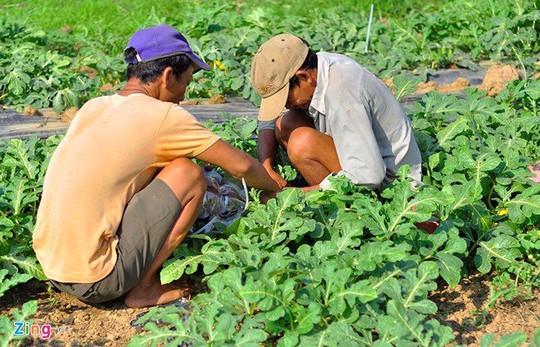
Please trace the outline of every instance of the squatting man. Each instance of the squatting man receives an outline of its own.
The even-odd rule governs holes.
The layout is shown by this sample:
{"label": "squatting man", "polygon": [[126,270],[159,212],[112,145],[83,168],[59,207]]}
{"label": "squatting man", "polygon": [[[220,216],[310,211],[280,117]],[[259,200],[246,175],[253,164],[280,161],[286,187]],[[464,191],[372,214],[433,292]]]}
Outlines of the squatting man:
{"label": "squatting man", "polygon": [[130,307],[152,306],[178,300],[185,290],[174,285],[161,285],[158,274],[162,265],[182,241],[196,219],[207,187],[201,167],[193,162],[193,158],[220,167],[238,179],[244,178],[248,185],[260,189],[267,198],[282,189],[256,159],[228,144],[196,120],[194,116],[179,106],[194,72],[211,69],[202,59],[194,54],[185,37],[169,25],[159,25],[137,31],[131,38],[124,52],[127,69],[127,85],[118,93],[89,100],[79,111],[52,157],[47,170],[33,238],[33,247],[45,273],[56,287],[88,303],[102,303],[124,295],[125,304]]}
{"label": "squatting man", "polygon": [[270,175],[284,188],[286,182],[273,168],[273,160],[279,144],[285,149],[291,162],[310,185],[303,190],[330,189],[329,176],[344,175],[354,183],[376,189],[391,182],[395,177],[400,165],[409,164],[415,185],[421,184],[421,156],[409,120],[399,103],[387,87],[375,76],[349,57],[336,53],[320,52],[316,53],[310,50],[306,41],[291,34],[282,34],[271,38],[260,47],[253,60],[251,68],[251,83],[262,99],[259,115],[259,159]]}

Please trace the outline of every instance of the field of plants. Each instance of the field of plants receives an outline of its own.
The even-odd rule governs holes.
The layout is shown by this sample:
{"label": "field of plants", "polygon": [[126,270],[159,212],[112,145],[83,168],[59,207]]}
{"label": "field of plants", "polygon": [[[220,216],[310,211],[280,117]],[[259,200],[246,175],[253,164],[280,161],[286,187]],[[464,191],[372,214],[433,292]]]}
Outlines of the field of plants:
{"label": "field of plants", "polygon": [[[152,309],[138,319],[139,330],[129,343],[134,346],[440,346],[472,343],[481,346],[540,346],[540,311],[533,312],[536,318],[529,326],[516,321],[514,331],[500,334],[486,333],[475,341],[465,341],[452,323],[440,318],[441,300],[435,300],[433,292],[455,287],[472,278],[480,278],[488,296],[480,314],[484,319],[501,304],[532,301],[540,309],[540,184],[535,183],[530,168],[540,160],[540,1],[520,0],[376,1],[369,45],[366,41],[371,1],[295,1],[284,4],[265,0],[223,1],[43,1],[39,2],[0,0],[0,106],[16,110],[52,108],[59,112],[121,87],[125,68],[120,52],[135,29],[164,22],[174,26],[187,36],[195,50],[211,64],[214,70],[196,75],[187,97],[241,96],[257,104],[259,100],[248,82],[251,59],[260,44],[273,35],[287,31],[305,38],[314,50],[336,51],[349,55],[383,79],[392,78],[399,99],[414,91],[417,83],[440,68],[480,69],[487,62],[514,65],[523,78],[509,84],[498,96],[488,97],[486,91],[471,87],[458,94],[427,93],[408,111],[423,157],[424,186],[412,192],[405,166],[396,181],[378,194],[342,179],[334,180],[335,191],[303,193],[296,189],[287,189],[265,205],[258,202],[258,192],[252,189],[249,209],[240,220],[211,234],[189,236],[160,272],[163,284],[191,276],[202,279],[204,287],[186,306],[171,305]],[[39,339],[17,334],[15,322],[32,322],[40,307],[35,299],[11,308],[7,298],[25,284],[47,280],[33,253],[30,240],[48,162],[62,136],[0,141],[0,307],[6,308],[0,317],[0,346],[39,343]],[[222,138],[256,156],[255,120],[227,117],[225,122],[207,124]],[[438,220],[440,225],[432,235],[416,227],[415,222]],[[296,171],[286,164],[279,168],[289,180],[295,179]],[[116,345],[112,340],[100,344]]]}

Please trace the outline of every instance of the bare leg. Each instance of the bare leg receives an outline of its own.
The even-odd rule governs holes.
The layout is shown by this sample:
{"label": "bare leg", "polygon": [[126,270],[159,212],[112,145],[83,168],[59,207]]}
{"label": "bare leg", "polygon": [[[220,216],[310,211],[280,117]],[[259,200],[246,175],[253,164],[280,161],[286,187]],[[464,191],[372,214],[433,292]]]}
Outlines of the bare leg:
{"label": "bare leg", "polygon": [[315,126],[312,117],[302,111],[292,110],[286,113],[282,116],[277,119],[276,126],[276,138],[281,145],[287,150],[289,138],[292,132],[296,129],[302,127],[306,127],[310,128],[315,129]]}
{"label": "bare leg", "polygon": [[278,119],[276,129],[276,136],[281,145],[285,148],[292,163],[300,172],[311,187],[317,185],[332,172],[340,171],[341,168],[333,140],[330,136],[326,135],[315,129],[312,118],[306,114],[298,111],[290,111]]}
{"label": "bare leg", "polygon": [[296,129],[290,134],[287,151],[289,157],[292,163],[300,172],[311,187],[320,184],[324,178],[332,172],[340,171],[341,168],[333,140],[330,136],[324,134],[315,129],[304,127]]}
{"label": "bare leg", "polygon": [[177,300],[185,294],[186,290],[178,288],[173,285],[161,285],[158,274],[164,262],[178,246],[184,238],[197,217],[206,189],[206,183],[201,168],[190,160],[185,158],[181,158],[172,162],[161,171],[157,176],[167,184],[175,194],[182,208],[181,212],[170,232],[148,270],[141,278],[138,284],[125,295],[125,304],[129,307],[141,307],[158,305]]}

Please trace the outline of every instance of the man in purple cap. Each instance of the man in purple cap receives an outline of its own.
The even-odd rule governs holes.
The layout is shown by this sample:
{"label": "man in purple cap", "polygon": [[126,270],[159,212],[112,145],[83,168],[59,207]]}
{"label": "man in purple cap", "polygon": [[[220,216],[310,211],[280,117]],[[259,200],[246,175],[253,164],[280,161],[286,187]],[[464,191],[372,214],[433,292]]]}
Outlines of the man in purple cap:
{"label": "man in purple cap", "polygon": [[259,114],[259,158],[271,176],[283,186],[287,183],[273,169],[273,158],[278,144],[284,146],[292,163],[301,173],[309,185],[304,190],[331,188],[329,177],[343,174],[354,183],[376,189],[391,182],[395,177],[400,165],[409,164],[414,184],[421,184],[421,156],[409,120],[396,99],[382,82],[351,58],[341,54],[311,51],[305,41],[293,35],[283,34],[272,37],[260,47],[253,60],[251,74],[252,85],[263,98]]}
{"label": "man in purple cap", "polygon": [[125,295],[125,304],[130,307],[142,307],[162,304],[179,299],[184,293],[184,289],[171,285],[160,285],[159,274],[161,266],[181,242],[196,219],[206,190],[206,182],[200,167],[193,162],[192,157],[220,167],[238,179],[244,178],[248,185],[261,189],[269,196],[281,189],[256,159],[226,143],[201,124],[189,113],[179,106],[194,72],[201,69],[210,70],[209,66],[193,52],[185,38],[169,25],[159,25],[135,32],[123,53],[127,64],[127,84],[119,93],[90,100],[81,108],[51,159],[46,175],[33,238],[33,247],[45,273],[56,287],[89,303],[101,303]]}

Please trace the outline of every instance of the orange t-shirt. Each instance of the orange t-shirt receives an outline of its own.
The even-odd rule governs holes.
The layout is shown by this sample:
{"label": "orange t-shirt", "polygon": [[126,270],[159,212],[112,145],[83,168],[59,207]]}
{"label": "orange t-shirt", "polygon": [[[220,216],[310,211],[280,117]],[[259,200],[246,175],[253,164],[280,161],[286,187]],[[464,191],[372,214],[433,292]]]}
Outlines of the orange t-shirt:
{"label": "orange t-shirt", "polygon": [[37,221],[33,237],[33,247],[46,275],[51,279],[67,283],[91,283],[102,279],[111,272],[117,260],[115,248],[118,241],[116,232],[127,204],[132,197],[149,183],[158,168],[164,167],[173,160],[180,157],[194,158],[208,148],[220,138],[201,124],[188,112],[176,104],[161,101],[143,94],[134,94],[127,96],[113,95],[96,98],[86,103],[77,114],[65,136],[51,158],[45,177],[42,197],[37,216]]}

